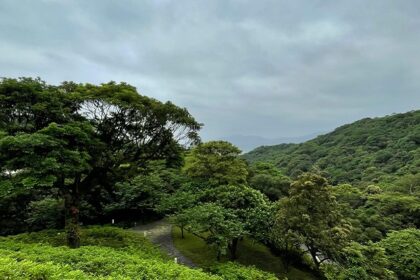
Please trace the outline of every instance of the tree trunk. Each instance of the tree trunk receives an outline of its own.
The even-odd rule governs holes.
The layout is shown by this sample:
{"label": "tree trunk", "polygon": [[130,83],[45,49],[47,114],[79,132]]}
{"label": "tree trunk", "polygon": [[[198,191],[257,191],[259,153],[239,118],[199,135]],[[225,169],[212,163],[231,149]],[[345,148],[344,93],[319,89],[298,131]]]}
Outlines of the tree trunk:
{"label": "tree trunk", "polygon": [[181,238],[184,239],[184,226],[179,227],[181,228]]}
{"label": "tree trunk", "polygon": [[236,255],[238,243],[239,239],[238,238],[234,238],[231,243],[230,243],[228,247],[229,247],[231,260],[236,260],[237,258],[237,253]]}
{"label": "tree trunk", "polygon": [[80,178],[76,178],[74,185],[68,187],[65,196],[65,223],[67,238],[67,243],[70,248],[76,248],[80,247],[80,240],[79,217],[79,211],[80,199],[79,188]]}
{"label": "tree trunk", "polygon": [[309,250],[310,254],[315,265],[318,270],[319,270],[320,264],[319,260],[318,259],[316,254],[316,250],[310,249]]}

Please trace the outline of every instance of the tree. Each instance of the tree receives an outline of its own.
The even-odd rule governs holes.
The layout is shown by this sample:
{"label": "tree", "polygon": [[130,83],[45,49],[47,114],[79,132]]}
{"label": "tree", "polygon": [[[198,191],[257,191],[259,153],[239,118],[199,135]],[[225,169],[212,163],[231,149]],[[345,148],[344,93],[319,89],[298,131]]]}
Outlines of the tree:
{"label": "tree", "polygon": [[248,173],[245,161],[239,158],[240,150],[228,142],[224,141],[211,141],[199,145],[191,150],[189,154],[186,157],[184,170],[189,177],[203,181],[207,181],[214,185],[235,184],[245,183]]}
{"label": "tree", "polygon": [[152,160],[164,160],[167,166],[175,166],[180,164],[183,145],[199,142],[197,132],[201,126],[185,109],[176,106],[169,102],[164,103],[138,94],[135,88],[125,83],[117,84],[112,82],[98,86],[87,84],[78,84],[67,82],[59,86],[50,86],[38,79],[22,78],[24,79],[2,79],[0,83],[0,150],[1,184],[15,191],[19,188],[29,190],[45,187],[59,189],[60,195],[65,201],[66,226],[68,234],[68,242],[71,247],[78,247],[80,240],[78,232],[80,199],[83,194],[94,188],[112,190],[115,183],[124,181],[136,176],[140,168]]}
{"label": "tree", "polygon": [[281,196],[287,196],[291,181],[289,177],[283,175],[274,165],[270,163],[265,163],[259,162],[251,167],[249,179],[249,183],[251,187],[260,191],[273,201],[277,201]]}
{"label": "tree", "polygon": [[[219,257],[227,253],[230,254],[231,259],[236,259],[238,243],[246,235],[263,242],[267,241],[268,230],[271,225],[272,208],[267,198],[260,192],[245,185],[224,185],[215,187],[211,186],[190,184],[180,189],[172,195],[167,195],[161,202],[160,209],[168,213],[172,213],[171,218],[172,223],[180,226],[182,233],[184,229],[192,232],[217,248]],[[225,225],[227,222],[233,231],[229,231],[223,227],[214,227],[210,236],[205,235],[203,229],[209,230],[208,218],[216,221],[225,220]],[[209,211],[205,215],[199,211]]]}
{"label": "tree", "polygon": [[184,238],[184,231],[185,227],[189,224],[190,218],[188,213],[184,211],[197,205],[198,197],[197,191],[191,184],[191,182],[188,183],[186,183],[173,193],[166,193],[162,195],[160,200],[155,209],[159,212],[170,216],[170,222],[175,225],[180,227],[181,231],[181,237]]}
{"label": "tree", "polygon": [[145,217],[147,213],[153,210],[158,203],[162,195],[165,191],[165,186],[163,180],[156,171],[150,174],[141,174],[129,180],[118,183],[115,186],[115,194],[116,196],[115,201],[106,207],[106,210],[117,215],[131,216],[136,218],[140,216],[143,222],[145,221]]}
{"label": "tree", "polygon": [[90,161],[94,142],[92,138],[93,131],[91,126],[87,123],[74,122],[67,124],[59,125],[51,122],[47,127],[33,133],[23,133],[12,136],[3,137],[0,141],[0,160],[2,163],[3,170],[12,170],[16,173],[8,180],[15,188],[28,189],[36,187],[57,187],[64,198],[65,203],[66,229],[68,233],[68,239],[70,247],[78,247],[80,238],[78,234],[80,193],[80,184],[83,177],[90,171],[91,167]]}
{"label": "tree", "polygon": [[199,199],[201,202],[210,203],[214,203],[230,211],[235,214],[235,218],[237,222],[243,225],[244,230],[242,235],[232,239],[228,246],[232,260],[237,258],[236,253],[239,239],[247,235],[265,243],[268,239],[269,229],[272,223],[272,209],[271,205],[265,196],[260,192],[245,185],[224,185],[218,187],[207,189]]}
{"label": "tree", "polygon": [[405,279],[410,280],[419,279],[420,265],[420,229],[411,228],[389,233],[386,238],[380,241],[379,245],[384,248],[387,255],[390,261],[390,268],[398,275],[399,279]]}
{"label": "tree", "polygon": [[364,245],[354,242],[352,242],[340,252],[339,262],[335,263],[330,263],[323,265],[322,269],[327,279],[332,280],[392,280],[397,279],[392,271],[388,269],[389,262],[385,254],[384,249],[376,244],[371,243]]}
{"label": "tree", "polygon": [[181,213],[188,221],[187,229],[196,236],[206,241],[206,243],[216,248],[217,252],[217,260],[220,260],[221,256],[226,254],[228,249],[236,239],[237,240],[246,233],[245,226],[241,221],[239,221],[233,210],[224,208],[214,203],[205,203],[188,209]]}
{"label": "tree", "polygon": [[271,228],[270,233],[270,239],[272,246],[276,249],[277,253],[281,256],[281,260],[286,271],[289,271],[290,266],[296,258],[300,259],[302,257],[302,253],[300,249],[301,245],[301,240],[297,237],[295,233],[291,231],[285,223],[288,217],[284,216],[287,214],[284,210],[287,205],[282,205],[288,203],[288,198],[282,198],[276,203],[276,207],[277,211],[274,217],[274,222]]}
{"label": "tree", "polygon": [[[291,244],[300,244],[308,251],[316,267],[319,268],[320,264],[328,259],[336,259],[338,253],[345,244],[351,229],[350,225],[341,217],[339,205],[332,194],[331,189],[328,185],[326,179],[318,175],[309,173],[306,173],[298,177],[298,180],[292,183],[288,199],[284,198],[278,206],[279,207],[276,222],[276,228],[288,233],[286,237]],[[279,236],[279,234],[274,235]]]}

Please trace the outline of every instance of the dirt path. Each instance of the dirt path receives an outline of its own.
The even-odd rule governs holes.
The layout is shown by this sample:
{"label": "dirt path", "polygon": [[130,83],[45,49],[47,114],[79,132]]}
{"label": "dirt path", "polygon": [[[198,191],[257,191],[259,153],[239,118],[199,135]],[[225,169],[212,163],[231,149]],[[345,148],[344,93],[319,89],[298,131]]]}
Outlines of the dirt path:
{"label": "dirt path", "polygon": [[173,242],[172,233],[172,225],[167,222],[163,220],[158,221],[154,222],[144,225],[140,225],[133,228],[134,231],[138,232],[143,235],[146,231],[146,237],[150,239],[153,243],[157,244],[162,248],[167,251],[170,256],[177,258],[178,263],[183,264],[190,267],[196,267],[196,265],[189,259],[181,254],[175,247]]}

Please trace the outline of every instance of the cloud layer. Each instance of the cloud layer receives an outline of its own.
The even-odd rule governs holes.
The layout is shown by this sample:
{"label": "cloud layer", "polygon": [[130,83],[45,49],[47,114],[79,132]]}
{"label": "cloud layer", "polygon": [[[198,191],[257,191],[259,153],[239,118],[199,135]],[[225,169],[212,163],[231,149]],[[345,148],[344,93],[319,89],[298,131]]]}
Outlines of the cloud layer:
{"label": "cloud layer", "polygon": [[253,135],[271,138],[292,137],[327,131],[339,125],[369,116],[378,116],[420,108],[420,2],[416,0],[408,1],[365,0],[343,1],[308,0],[304,1],[225,1],[174,1],[164,0],[142,1],[73,1],[69,0],[31,1],[0,0],[0,76],[39,76],[52,84],[67,80],[82,82],[99,83],[111,80],[125,81],[136,86],[141,93],[163,100],[171,100],[179,105],[187,107],[198,120],[204,123],[203,136],[206,140],[219,138],[229,135]]}

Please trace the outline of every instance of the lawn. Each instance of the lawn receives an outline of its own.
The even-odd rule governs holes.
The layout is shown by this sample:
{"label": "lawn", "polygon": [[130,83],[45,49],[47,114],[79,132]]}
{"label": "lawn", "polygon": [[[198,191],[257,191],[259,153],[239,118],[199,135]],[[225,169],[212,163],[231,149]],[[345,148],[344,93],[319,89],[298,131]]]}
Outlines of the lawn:
{"label": "lawn", "polygon": [[[292,280],[313,280],[318,279],[310,273],[293,267],[292,266],[286,274],[280,258],[272,254],[266,246],[248,239],[245,239],[238,244],[238,262],[244,265],[253,265],[264,271],[275,273],[280,279],[285,276]],[[172,231],[175,247],[186,256],[199,266],[204,268],[212,266],[216,263],[216,251],[210,247],[201,239],[187,232],[184,232],[184,239],[181,238],[181,233],[179,227],[173,227]],[[222,258],[222,262],[228,260]]]}

